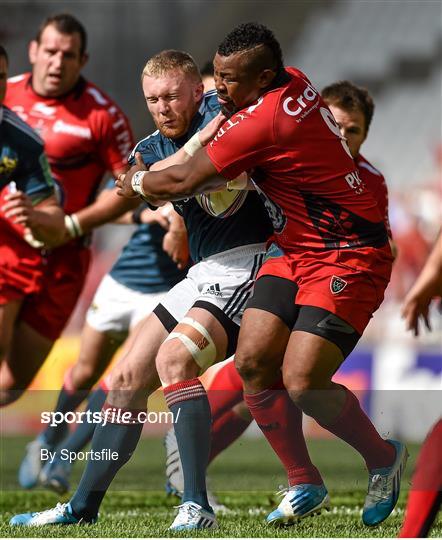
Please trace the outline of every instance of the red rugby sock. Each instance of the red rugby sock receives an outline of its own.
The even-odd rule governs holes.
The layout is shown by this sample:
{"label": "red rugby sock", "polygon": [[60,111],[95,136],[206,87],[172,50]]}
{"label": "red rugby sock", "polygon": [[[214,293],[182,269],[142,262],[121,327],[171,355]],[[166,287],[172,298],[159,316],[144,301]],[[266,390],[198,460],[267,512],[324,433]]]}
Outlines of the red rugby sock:
{"label": "red rugby sock", "polygon": [[343,408],[340,414],[333,424],[327,425],[321,423],[320,425],[356,449],[363,457],[369,470],[391,466],[394,462],[396,453],[394,447],[380,436],[371,421],[362,409],[356,396],[348,389],[343,386],[342,387],[346,392],[346,400]]}
{"label": "red rugby sock", "polygon": [[287,472],[289,486],[305,483],[321,485],[323,482],[319,472],[310,460],[302,429],[302,411],[294,404],[281,381],[271,388],[255,394],[244,394],[245,400],[251,413],[284,466]]}
{"label": "red rugby sock", "polygon": [[212,415],[212,419],[214,423],[234,406],[243,400],[243,386],[242,381],[236,369],[233,360],[224,365],[215,375],[213,380],[207,392]]}

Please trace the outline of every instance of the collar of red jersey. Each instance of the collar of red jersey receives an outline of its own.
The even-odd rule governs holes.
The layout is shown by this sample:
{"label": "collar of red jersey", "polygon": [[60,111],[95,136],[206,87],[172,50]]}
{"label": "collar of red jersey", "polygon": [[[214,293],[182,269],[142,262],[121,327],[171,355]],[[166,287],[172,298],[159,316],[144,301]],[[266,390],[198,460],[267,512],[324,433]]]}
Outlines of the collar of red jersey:
{"label": "collar of red jersey", "polygon": [[64,94],[56,97],[52,97],[42,96],[35,91],[32,85],[32,72],[30,72],[27,80],[25,84],[26,88],[27,88],[34,94],[40,98],[44,100],[54,100],[56,101],[63,100],[72,95],[74,99],[78,99],[81,95],[86,87],[87,83],[86,79],[82,76],[80,76],[77,82],[71,90]]}

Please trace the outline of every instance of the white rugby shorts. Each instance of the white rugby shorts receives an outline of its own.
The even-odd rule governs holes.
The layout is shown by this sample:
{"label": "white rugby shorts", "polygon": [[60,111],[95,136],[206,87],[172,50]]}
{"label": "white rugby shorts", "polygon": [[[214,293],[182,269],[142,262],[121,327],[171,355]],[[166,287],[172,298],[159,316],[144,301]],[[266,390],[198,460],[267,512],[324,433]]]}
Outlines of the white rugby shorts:
{"label": "white rugby shorts", "polygon": [[87,323],[97,331],[124,338],[133,327],[140,321],[149,315],[158,304],[165,298],[167,291],[156,293],[144,293],[131,289],[120,283],[107,273],[102,280],[96,292],[92,302],[87,312],[86,319]]}
{"label": "white rugby shorts", "polygon": [[265,244],[261,243],[239,247],[214,255],[203,260],[191,267],[186,277],[172,288],[159,303],[179,322],[197,301],[202,301],[216,306],[230,319],[239,326],[248,299],[251,295],[257,273],[264,259],[265,253]]}

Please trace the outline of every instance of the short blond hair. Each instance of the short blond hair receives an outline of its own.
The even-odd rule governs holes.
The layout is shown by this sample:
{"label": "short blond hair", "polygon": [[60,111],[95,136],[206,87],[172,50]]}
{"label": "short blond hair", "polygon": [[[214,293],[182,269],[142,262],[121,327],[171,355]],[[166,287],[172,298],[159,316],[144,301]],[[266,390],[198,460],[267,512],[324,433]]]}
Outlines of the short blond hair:
{"label": "short blond hair", "polygon": [[174,71],[179,71],[189,76],[194,79],[196,83],[202,82],[201,75],[198,67],[191,55],[183,51],[175,50],[164,50],[150,58],[145,65],[142,71],[141,77],[141,81],[143,81],[144,76],[159,77]]}

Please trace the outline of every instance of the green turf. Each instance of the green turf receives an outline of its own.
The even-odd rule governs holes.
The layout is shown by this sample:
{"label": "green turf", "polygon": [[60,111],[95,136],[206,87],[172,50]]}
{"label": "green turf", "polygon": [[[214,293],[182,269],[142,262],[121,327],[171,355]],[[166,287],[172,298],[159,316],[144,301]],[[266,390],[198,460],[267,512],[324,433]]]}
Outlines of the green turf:
{"label": "green turf", "polygon": [[[211,532],[198,532],[197,536],[212,537],[395,537],[403,517],[403,509],[410,476],[417,450],[415,446],[410,447],[411,456],[398,507],[386,523],[377,528],[369,529],[362,525],[360,516],[366,485],[366,474],[361,460],[352,449],[336,440],[311,441],[309,445],[313,459],[322,472],[331,496],[332,511],[306,520],[288,529],[270,529],[264,523],[265,516],[273,508],[275,499],[274,492],[285,481],[280,465],[263,439],[242,439],[217,459],[210,469],[210,485],[219,495],[219,499],[232,510],[227,516],[219,516],[220,530]],[[25,492],[18,489],[16,478],[17,468],[23,454],[25,438],[2,438],[1,447],[0,537],[155,537],[170,536],[185,537],[185,534],[169,534],[167,528],[173,520],[176,500],[166,497],[162,489],[163,482],[164,456],[161,440],[143,439],[132,460],[119,474],[102,505],[99,523],[93,526],[75,527],[11,528],[7,524],[10,517],[15,513],[41,510],[54,506],[60,498],[50,492],[40,491]],[[432,532],[432,537],[441,537],[442,524],[439,520]],[[78,463],[74,470],[73,486],[77,482],[83,466]]]}

